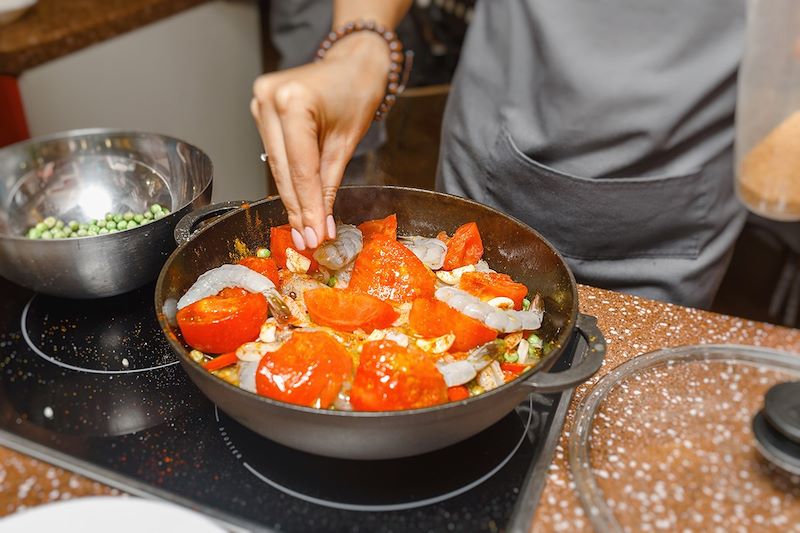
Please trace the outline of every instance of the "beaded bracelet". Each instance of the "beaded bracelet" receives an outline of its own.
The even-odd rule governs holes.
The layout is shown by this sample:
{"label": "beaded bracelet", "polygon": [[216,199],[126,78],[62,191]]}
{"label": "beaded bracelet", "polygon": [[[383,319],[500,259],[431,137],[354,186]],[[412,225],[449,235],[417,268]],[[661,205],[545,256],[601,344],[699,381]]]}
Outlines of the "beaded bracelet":
{"label": "beaded bracelet", "polygon": [[366,21],[360,20],[355,22],[350,22],[330,32],[317,51],[315,61],[321,61],[336,42],[347,36],[360,31],[370,31],[379,35],[387,42],[390,52],[390,63],[386,90],[382,101],[376,110],[374,120],[378,121],[383,119],[405,88],[413,61],[413,52],[409,51],[403,52],[403,46],[396,33],[373,21]]}

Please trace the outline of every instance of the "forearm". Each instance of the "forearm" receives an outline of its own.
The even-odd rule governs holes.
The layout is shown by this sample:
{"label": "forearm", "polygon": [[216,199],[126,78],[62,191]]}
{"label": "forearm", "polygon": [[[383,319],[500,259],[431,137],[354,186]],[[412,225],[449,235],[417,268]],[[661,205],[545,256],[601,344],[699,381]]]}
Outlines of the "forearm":
{"label": "forearm", "polygon": [[394,29],[406,13],[412,4],[412,0],[335,0],[334,6],[333,27],[335,28],[352,21],[361,20],[371,20],[390,29]]}

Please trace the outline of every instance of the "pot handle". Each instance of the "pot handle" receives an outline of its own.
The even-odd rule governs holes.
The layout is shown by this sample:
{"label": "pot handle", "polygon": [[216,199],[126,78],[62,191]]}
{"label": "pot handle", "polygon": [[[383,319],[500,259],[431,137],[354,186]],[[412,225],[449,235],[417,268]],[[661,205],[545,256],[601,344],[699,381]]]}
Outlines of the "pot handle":
{"label": "pot handle", "polygon": [[209,205],[187,213],[176,225],[174,231],[174,239],[179,247],[191,240],[197,229],[198,224],[208,219],[219,216],[227,212],[240,208],[246,202],[240,201],[227,201]]}
{"label": "pot handle", "polygon": [[579,313],[576,326],[579,334],[585,339],[587,346],[578,364],[569,369],[561,372],[553,373],[542,372],[536,373],[523,383],[535,392],[542,393],[548,393],[559,392],[573,387],[585,381],[597,372],[602,365],[606,351],[606,340],[597,325],[597,318]]}

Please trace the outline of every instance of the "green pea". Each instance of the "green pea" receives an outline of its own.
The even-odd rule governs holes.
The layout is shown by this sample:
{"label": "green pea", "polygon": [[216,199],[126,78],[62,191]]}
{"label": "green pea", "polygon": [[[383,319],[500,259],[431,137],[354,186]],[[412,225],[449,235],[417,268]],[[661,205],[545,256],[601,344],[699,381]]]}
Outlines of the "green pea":
{"label": "green pea", "polygon": [[116,214],[113,216],[113,220],[118,223],[123,220],[123,216],[120,214]]}
{"label": "green pea", "polygon": [[88,229],[88,231],[93,231],[97,232],[99,229],[97,225],[92,223],[93,224],[89,224]]}
{"label": "green pea", "polygon": [[43,232],[42,231],[41,238],[44,239],[48,240],[53,238],[53,236],[50,230],[47,230]]}
{"label": "green pea", "polygon": [[87,236],[97,236],[98,234],[96,227],[93,229],[90,228],[87,233]]}
{"label": "green pea", "polygon": [[508,352],[504,354],[504,359],[506,362],[513,363],[518,361],[518,354],[515,352],[508,353]]}
{"label": "green pea", "polygon": [[139,224],[144,220],[144,218],[142,214],[135,214],[133,220]]}
{"label": "green pea", "polygon": [[36,228],[32,228],[27,232],[27,237],[30,239],[38,239],[42,236],[41,235],[42,232],[38,231]]}
{"label": "green pea", "polygon": [[272,255],[271,254],[270,250],[266,248],[259,248],[256,252],[256,256],[260,258],[268,258]]}
{"label": "green pea", "polygon": [[336,277],[333,276],[329,278],[327,284],[330,287],[335,287],[337,281]]}
{"label": "green pea", "polygon": [[152,206],[151,204],[150,210],[154,215],[162,211],[163,209],[161,205],[157,204],[153,204]]}
{"label": "green pea", "polygon": [[44,219],[44,223],[47,227],[48,228],[52,229],[55,225],[56,224],[56,220],[55,218],[51,216]]}
{"label": "green pea", "polygon": [[106,227],[110,230],[112,230],[117,228],[117,223],[112,220],[106,222]]}
{"label": "green pea", "polygon": [[525,311],[529,310],[531,305],[531,301],[529,299],[525,298],[523,298],[522,305],[522,310]]}
{"label": "green pea", "polygon": [[114,217],[113,213],[109,212],[107,214],[106,212],[105,219],[107,221],[109,221],[113,220]]}
{"label": "green pea", "polygon": [[104,235],[109,233],[109,231],[107,228],[103,227],[97,232],[101,235]]}
{"label": "green pea", "polygon": [[66,238],[70,236],[73,232],[67,225],[65,228],[61,230],[64,233],[65,237]]}
{"label": "green pea", "polygon": [[105,228],[107,225],[107,221],[103,219],[102,220],[98,220],[95,225],[99,228]]}
{"label": "green pea", "polygon": [[88,230],[89,225],[85,223],[81,223],[80,225],[79,223],[79,229]]}
{"label": "green pea", "polygon": [[112,233],[117,233],[120,231],[117,229],[110,229],[109,231],[110,235]]}
{"label": "green pea", "polygon": [[140,226],[133,220],[129,221],[128,220],[127,229],[131,229]]}
{"label": "green pea", "polygon": [[77,221],[73,220],[70,220],[68,224],[69,228],[73,231],[77,231],[78,230],[80,225],[79,224]]}
{"label": "green pea", "polygon": [[156,213],[155,214],[154,218],[157,220],[161,219],[165,217],[167,213],[164,212],[164,211],[160,211]]}
{"label": "green pea", "polygon": [[77,236],[80,237],[86,237],[88,234],[88,232],[86,228],[80,228],[76,233]]}
{"label": "green pea", "polygon": [[535,348],[540,349],[543,347],[543,343],[542,339],[535,334],[531,334],[527,339],[530,346]]}
{"label": "green pea", "polygon": [[52,233],[53,238],[56,239],[62,239],[66,237],[66,236],[63,231],[54,228],[54,230]]}
{"label": "green pea", "polygon": [[43,232],[48,229],[47,225],[43,222],[41,222],[35,225],[35,229],[39,231],[40,233]]}
{"label": "green pea", "polygon": [[59,220],[57,220],[54,227],[57,229],[63,229],[65,224],[64,223],[63,221]]}
{"label": "green pea", "polygon": [[134,215],[132,212],[129,211],[123,214],[123,218],[124,220],[129,221],[133,219]]}
{"label": "green pea", "polygon": [[144,212],[143,217],[146,220],[152,220],[153,218],[153,214],[150,210]]}
{"label": "green pea", "polygon": [[141,222],[140,226],[141,225],[144,225],[153,222],[153,220],[151,219],[144,218]]}

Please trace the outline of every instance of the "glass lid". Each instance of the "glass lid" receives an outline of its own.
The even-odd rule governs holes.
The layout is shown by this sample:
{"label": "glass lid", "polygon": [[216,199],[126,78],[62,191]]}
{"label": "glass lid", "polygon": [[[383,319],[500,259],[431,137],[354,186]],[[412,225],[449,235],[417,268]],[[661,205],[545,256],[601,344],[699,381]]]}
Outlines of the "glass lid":
{"label": "glass lid", "polygon": [[570,465],[581,502],[593,526],[597,531],[800,531],[800,477],[778,469],[759,453],[752,428],[754,416],[763,408],[765,393],[776,384],[800,379],[800,356],[758,348],[730,345],[704,345],[660,350],[636,357],[607,374],[584,399],[578,409],[569,444]]}

